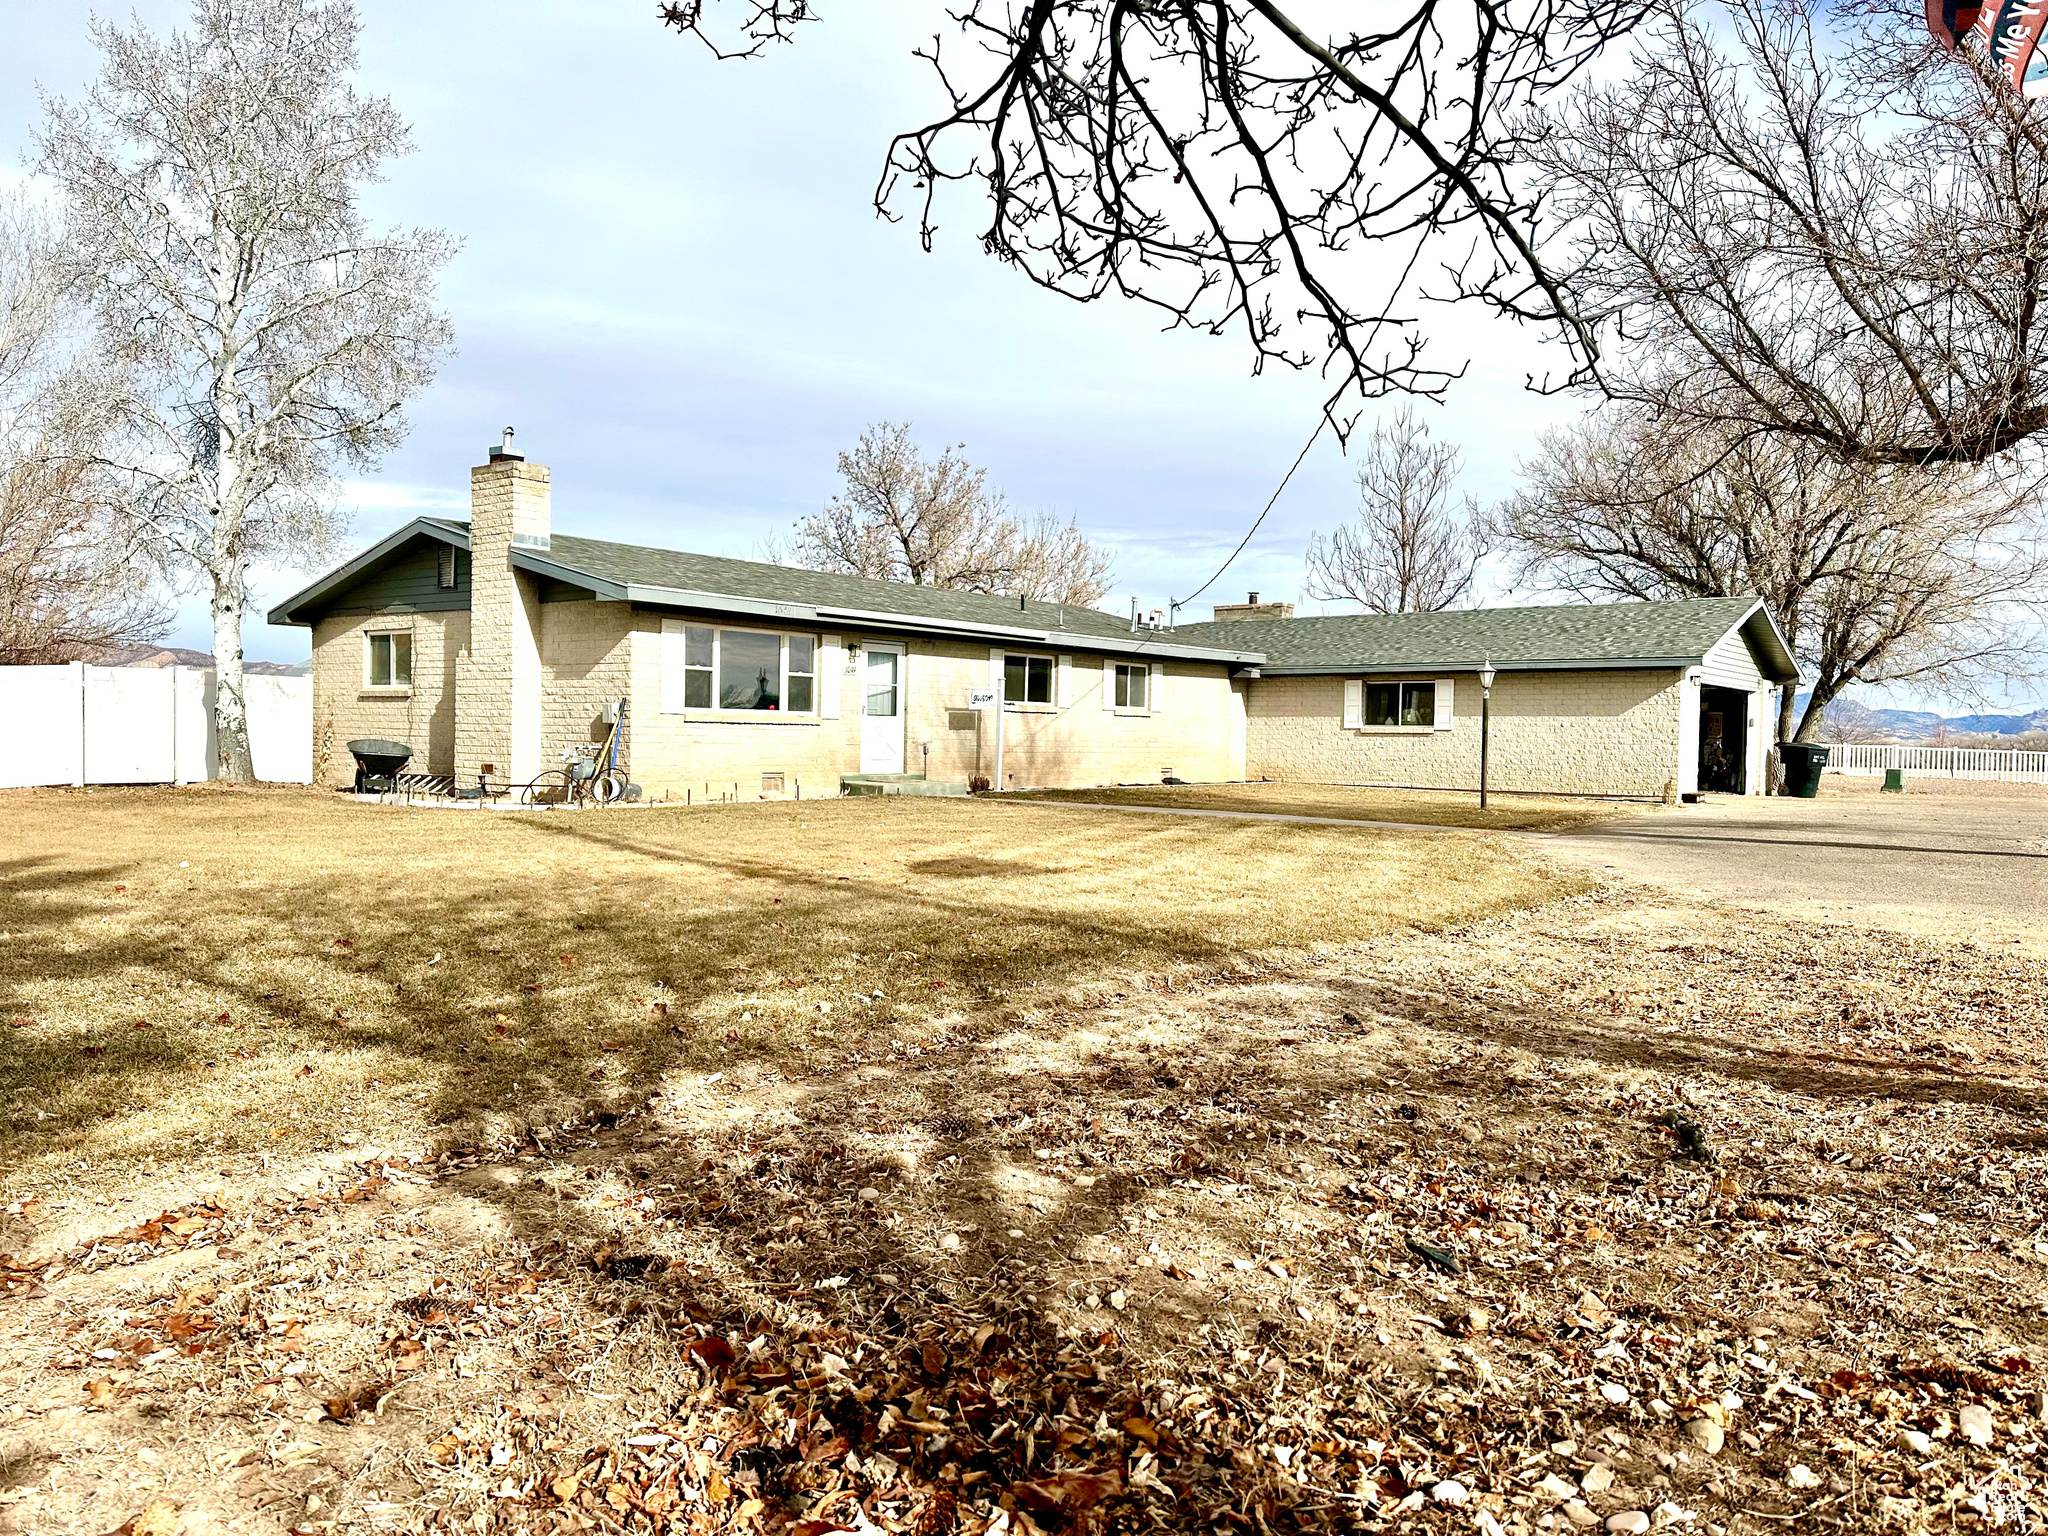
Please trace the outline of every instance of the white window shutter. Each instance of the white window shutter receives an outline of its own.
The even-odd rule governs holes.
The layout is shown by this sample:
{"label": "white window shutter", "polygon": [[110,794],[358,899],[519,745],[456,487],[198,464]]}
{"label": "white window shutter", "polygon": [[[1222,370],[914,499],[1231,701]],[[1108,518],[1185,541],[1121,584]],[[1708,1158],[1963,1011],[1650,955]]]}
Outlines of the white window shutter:
{"label": "white window shutter", "polygon": [[1004,697],[1005,682],[1004,673],[1004,651],[999,648],[992,648],[990,652],[990,677],[989,686],[995,690],[999,707],[1006,701]]}
{"label": "white window shutter", "polygon": [[1115,710],[1116,680],[1116,660],[1112,657],[1107,657],[1103,664],[1103,687],[1102,704],[1104,709],[1111,711]]}
{"label": "white window shutter", "polygon": [[826,634],[821,637],[818,662],[818,707],[821,718],[836,719],[840,714],[840,690],[844,659],[840,635]]}
{"label": "white window shutter", "polygon": [[1148,712],[1156,714],[1163,710],[1163,686],[1165,674],[1164,663],[1155,662],[1151,664],[1147,701]]}
{"label": "white window shutter", "polygon": [[684,668],[686,656],[685,626],[681,620],[664,618],[661,623],[659,682],[661,711],[665,713],[680,713],[684,710],[685,690]]}
{"label": "white window shutter", "polygon": [[1450,678],[1439,678],[1435,683],[1434,728],[1438,730],[1449,730],[1453,728],[1453,711],[1455,680]]}
{"label": "white window shutter", "polygon": [[1055,705],[1062,709],[1069,707],[1072,701],[1072,679],[1073,659],[1072,655],[1058,655],[1056,659],[1055,676]]}
{"label": "white window shutter", "polygon": [[1364,684],[1361,679],[1345,679],[1343,686],[1343,729],[1356,730],[1363,728],[1363,694]]}

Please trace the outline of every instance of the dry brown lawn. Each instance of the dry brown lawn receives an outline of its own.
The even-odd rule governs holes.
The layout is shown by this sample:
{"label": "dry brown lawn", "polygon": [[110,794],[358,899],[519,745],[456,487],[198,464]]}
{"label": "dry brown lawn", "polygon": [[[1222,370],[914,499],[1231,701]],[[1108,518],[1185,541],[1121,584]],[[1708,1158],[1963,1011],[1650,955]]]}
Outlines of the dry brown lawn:
{"label": "dry brown lawn", "polygon": [[[2029,1529],[2048,1515],[2047,992],[2039,943],[1877,932],[1543,877],[1508,840],[889,802],[523,819],[362,811],[309,797],[142,794],[16,799],[37,841],[9,873],[6,984],[38,1010],[0,1044],[37,1074],[14,1114],[0,1262],[0,1532],[204,1536],[396,1532],[1085,1534],[1089,1532],[1834,1532]],[[409,1072],[403,1091],[338,1081],[341,1060]],[[224,1089],[204,1079],[237,1048],[267,1065]],[[149,1129],[149,1093],[190,1127],[186,1145]],[[115,1055],[176,1026],[173,1060]],[[403,918],[427,899],[437,923],[415,943]]]}
{"label": "dry brown lawn", "polygon": [[563,1119],[680,1066],[714,1069],[758,1058],[819,1070],[851,1046],[921,1039],[1079,985],[1355,943],[1411,925],[1441,928],[1583,886],[1523,855],[1438,839],[1255,825],[1216,827],[928,800],[854,800],[598,813],[481,814],[363,806],[312,793],[136,790],[15,794],[1,802],[10,834],[0,898],[1,1199],[20,1199],[134,1164],[327,1148],[351,1130],[413,1146],[452,1124],[484,1129]]}
{"label": "dry brown lawn", "polygon": [[1642,802],[1604,801],[1529,795],[1495,795],[1484,813],[1478,807],[1476,794],[1377,787],[1274,782],[1175,786],[1117,786],[1091,789],[1031,791],[1017,798],[1058,802],[1332,817],[1353,820],[1499,830],[1555,831],[1663,809]]}

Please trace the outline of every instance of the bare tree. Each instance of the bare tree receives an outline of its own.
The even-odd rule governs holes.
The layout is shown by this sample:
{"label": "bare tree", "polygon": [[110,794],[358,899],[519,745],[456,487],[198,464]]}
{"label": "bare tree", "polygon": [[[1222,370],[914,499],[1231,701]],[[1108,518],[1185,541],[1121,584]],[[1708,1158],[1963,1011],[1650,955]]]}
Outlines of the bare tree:
{"label": "bare tree", "polygon": [[106,422],[94,411],[99,399],[88,364],[80,359],[50,222],[32,205],[18,196],[0,198],[0,665],[43,664],[90,658],[112,645],[160,637],[169,618],[134,559],[110,499],[111,485],[92,463],[93,448]]}
{"label": "bare tree", "polygon": [[1093,604],[1108,590],[1109,562],[1072,524],[1041,518],[1028,525],[1018,522],[1000,495],[987,490],[985,471],[959,458],[957,446],[944,449],[936,459],[926,459],[912,440],[908,424],[881,422],[866,430],[854,450],[840,453],[838,467],[846,488],[821,511],[799,521],[791,547],[781,557],[796,565],[886,580],[994,593],[1013,593],[1082,606]]}
{"label": "bare tree", "polygon": [[[945,102],[935,118],[893,140],[875,196],[882,213],[914,215],[929,248],[944,186],[974,183],[989,199],[983,247],[1048,289],[1086,301],[1113,293],[1157,307],[1171,325],[1240,335],[1260,366],[1321,367],[1333,381],[1332,418],[1346,396],[1439,391],[1459,369],[1427,360],[1415,312],[1417,272],[1438,235],[1457,237],[1443,286],[1518,316],[1561,325],[1580,365],[1592,360],[1592,336],[1574,322],[1557,274],[1531,239],[1537,206],[1521,185],[1522,111],[1641,19],[1645,0],[1415,0],[1382,8],[1342,7],[1343,22],[1277,0],[934,0],[930,60]],[[661,19],[725,57],[756,54],[818,19],[814,0],[681,0],[660,6]]]}
{"label": "bare tree", "polygon": [[1313,598],[1354,602],[1371,613],[1430,612],[1454,608],[1469,596],[1484,549],[1478,505],[1456,495],[1461,453],[1455,444],[1433,442],[1426,424],[1407,409],[1375,425],[1358,464],[1359,516],[1354,523],[1339,528],[1327,539],[1314,532],[1307,551],[1305,592]]}
{"label": "bare tree", "polygon": [[1010,587],[1022,595],[1053,603],[1092,607],[1108,592],[1112,573],[1111,557],[1088,540],[1072,517],[1064,522],[1048,514],[1040,514],[1016,530]]}
{"label": "bare tree", "polygon": [[[1993,460],[2048,425],[2048,318],[2040,302],[2048,270],[2048,117],[2017,95],[1975,47],[1944,55],[1896,0],[1871,0],[1862,30],[1822,34],[1818,0],[1732,0],[1722,9],[1664,0],[1636,48],[1634,72],[1600,89],[1578,87],[1563,107],[1533,121],[1525,142],[1555,231],[1544,251],[1570,278],[1575,308],[1608,338],[1599,378],[1611,397],[1660,411],[1670,431],[1732,427],[1799,438],[1843,460],[1910,465]],[[1831,7],[1829,27],[1848,25]]]}
{"label": "bare tree", "polygon": [[1537,459],[1523,466],[1526,484],[1500,511],[1501,530],[1519,552],[1524,575],[1581,597],[1639,599],[1756,595],[1766,599],[1809,677],[1810,691],[1803,715],[1789,689],[1781,701],[1779,740],[1813,740],[1830,703],[1851,685],[1908,682],[1960,691],[1989,676],[2014,676],[2032,665],[2022,606],[2040,593],[2048,567],[2028,483],[1975,466],[1904,467],[1845,463],[1809,439],[1725,429],[1720,433],[1678,432],[1643,412],[1624,412],[1548,436]]}
{"label": "bare tree", "polygon": [[142,541],[167,570],[196,579],[210,596],[222,778],[252,778],[244,704],[242,630],[252,563],[315,561],[339,528],[328,494],[339,467],[368,467],[405,434],[401,403],[425,384],[451,342],[448,321],[431,307],[433,280],[454,247],[439,231],[372,232],[357,205],[360,189],[410,146],[406,127],[387,100],[359,97],[351,86],[359,24],[350,0],[195,0],[191,32],[163,37],[95,22],[103,72],[84,102],[50,104],[40,164],[68,202],[66,243],[72,280],[90,299],[100,338],[120,377],[111,406],[121,437],[105,458],[125,478],[124,501]]}

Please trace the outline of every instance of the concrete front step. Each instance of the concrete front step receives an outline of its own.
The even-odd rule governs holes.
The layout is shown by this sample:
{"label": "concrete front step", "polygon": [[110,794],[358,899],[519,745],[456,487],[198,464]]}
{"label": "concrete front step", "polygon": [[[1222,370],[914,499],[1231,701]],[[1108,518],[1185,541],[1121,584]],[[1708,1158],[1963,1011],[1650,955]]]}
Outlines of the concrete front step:
{"label": "concrete front step", "polygon": [[959,782],[931,781],[920,775],[898,774],[860,774],[841,777],[842,795],[881,796],[967,797],[970,793],[968,784]]}

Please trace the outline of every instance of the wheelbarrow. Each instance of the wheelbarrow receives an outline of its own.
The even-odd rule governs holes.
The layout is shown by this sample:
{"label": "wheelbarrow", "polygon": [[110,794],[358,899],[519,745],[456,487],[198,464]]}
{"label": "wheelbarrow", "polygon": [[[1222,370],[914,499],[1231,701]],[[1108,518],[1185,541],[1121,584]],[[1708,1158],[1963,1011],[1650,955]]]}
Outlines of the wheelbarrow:
{"label": "wheelbarrow", "polygon": [[347,745],[357,764],[354,786],[355,793],[374,793],[395,791],[398,787],[397,776],[409,761],[413,753],[408,745],[380,739],[359,739],[350,741]]}

